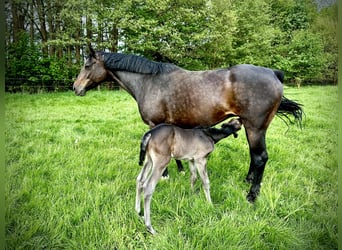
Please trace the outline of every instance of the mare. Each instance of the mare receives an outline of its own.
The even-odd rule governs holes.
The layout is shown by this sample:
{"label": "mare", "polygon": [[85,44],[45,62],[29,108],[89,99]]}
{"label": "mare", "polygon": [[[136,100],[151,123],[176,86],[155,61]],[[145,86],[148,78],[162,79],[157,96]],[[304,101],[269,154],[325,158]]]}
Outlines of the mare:
{"label": "mare", "polygon": [[[301,124],[303,111],[300,104],[283,96],[283,85],[284,75],[282,71],[248,64],[237,65],[227,68],[203,71],[189,71],[172,64],[151,61],[141,56],[95,51],[90,46],[90,53],[73,86],[76,95],[84,96],[88,90],[93,88],[106,81],[116,81],[136,100],[142,120],[151,128],[162,123],[172,124],[183,128],[206,127],[213,126],[231,117],[238,117],[244,126],[249,146],[250,158],[250,163],[246,181],[252,185],[246,197],[249,202],[254,202],[259,194],[263,175],[268,156],[266,146],[266,131],[275,115],[285,118],[291,122],[296,121]],[[294,119],[290,119],[290,114]]]}

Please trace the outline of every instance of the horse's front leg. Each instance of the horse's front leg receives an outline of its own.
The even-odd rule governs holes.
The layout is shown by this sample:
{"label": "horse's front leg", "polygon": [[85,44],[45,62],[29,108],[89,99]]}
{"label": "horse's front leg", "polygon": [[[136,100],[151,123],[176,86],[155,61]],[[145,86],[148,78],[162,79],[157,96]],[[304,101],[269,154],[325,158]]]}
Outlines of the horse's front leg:
{"label": "horse's front leg", "polygon": [[247,183],[252,184],[253,182],[255,169],[255,165],[251,160],[248,173],[245,180]]}
{"label": "horse's front leg", "polygon": [[[178,166],[178,171],[182,173],[186,173],[184,171],[184,168],[181,161],[180,160],[176,160],[177,168]],[[169,178],[168,169],[169,168],[166,168],[163,173],[162,176],[162,178],[166,179]]]}
{"label": "horse's front leg", "polygon": [[182,162],[180,160],[176,160],[177,168],[178,166],[178,171],[184,173],[184,168]]}
{"label": "horse's front leg", "polygon": [[162,178],[164,179],[168,179],[169,178],[168,169],[169,168],[165,168],[165,169],[162,174]]}

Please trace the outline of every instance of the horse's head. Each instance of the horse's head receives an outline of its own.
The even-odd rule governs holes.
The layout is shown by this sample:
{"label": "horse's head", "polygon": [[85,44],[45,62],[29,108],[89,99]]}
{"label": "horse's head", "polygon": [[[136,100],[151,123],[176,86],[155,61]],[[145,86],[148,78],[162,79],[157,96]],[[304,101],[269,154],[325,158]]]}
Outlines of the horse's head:
{"label": "horse's head", "polygon": [[86,91],[95,87],[106,80],[108,76],[108,73],[104,65],[104,63],[100,55],[94,51],[91,47],[89,47],[90,51],[89,55],[87,59],[78,76],[73,85],[73,89],[74,89],[76,95],[80,95],[81,96],[85,95]]}

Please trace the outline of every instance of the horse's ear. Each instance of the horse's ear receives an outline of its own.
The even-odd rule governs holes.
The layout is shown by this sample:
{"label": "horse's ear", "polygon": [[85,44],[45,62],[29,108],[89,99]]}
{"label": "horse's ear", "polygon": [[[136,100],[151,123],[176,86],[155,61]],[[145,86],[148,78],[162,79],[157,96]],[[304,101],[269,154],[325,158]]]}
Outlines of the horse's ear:
{"label": "horse's ear", "polygon": [[95,58],[96,57],[95,52],[90,43],[89,45],[89,57],[91,58]]}

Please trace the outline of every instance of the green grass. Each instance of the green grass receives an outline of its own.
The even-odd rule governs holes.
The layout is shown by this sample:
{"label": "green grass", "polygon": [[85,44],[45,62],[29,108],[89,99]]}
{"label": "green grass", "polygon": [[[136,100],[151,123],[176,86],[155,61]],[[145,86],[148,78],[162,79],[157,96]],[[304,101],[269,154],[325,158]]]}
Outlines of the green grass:
{"label": "green grass", "polygon": [[185,176],[178,174],[175,162],[170,165],[170,180],[159,182],[152,200],[152,222],[159,235],[153,236],[146,232],[142,219],[134,212],[135,180],[140,170],[138,159],[140,138],[147,128],[140,119],[135,101],[124,91],[90,91],[86,97],[76,97],[72,92],[62,93],[29,95],[23,94],[6,94],[6,122],[5,126],[6,168],[5,205],[6,213],[6,249],[311,249],[337,249],[337,86],[286,88],[285,95],[304,104],[306,115],[304,130],[294,126],[287,127],[278,117],[274,119],[268,131],[267,138],[269,158],[265,172],[260,196],[253,206],[244,199],[250,186],[243,182],[249,166],[248,146],[243,130],[237,139],[231,137],[218,143],[208,162],[208,166],[213,206],[207,205],[200,182],[196,183],[198,192],[191,192],[189,172],[187,168]]}

